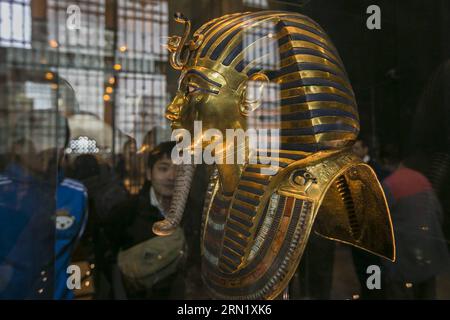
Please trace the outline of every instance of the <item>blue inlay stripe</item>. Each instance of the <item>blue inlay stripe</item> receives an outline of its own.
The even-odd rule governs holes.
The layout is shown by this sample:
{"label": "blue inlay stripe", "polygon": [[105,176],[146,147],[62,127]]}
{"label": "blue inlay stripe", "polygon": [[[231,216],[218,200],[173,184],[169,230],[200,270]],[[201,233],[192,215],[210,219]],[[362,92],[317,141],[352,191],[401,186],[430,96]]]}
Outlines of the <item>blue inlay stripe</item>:
{"label": "blue inlay stripe", "polygon": [[[245,68],[244,67],[245,61],[243,60],[241,60],[235,67],[236,70],[240,72]],[[239,71],[240,69],[241,71]]]}
{"label": "blue inlay stripe", "polygon": [[188,74],[195,74],[197,75],[206,81],[216,86],[221,87],[223,86],[219,83],[208,78],[206,75],[199,71],[197,70],[191,69],[186,72],[186,76]]}
{"label": "blue inlay stripe", "polygon": [[322,64],[313,63],[305,62],[298,62],[284,67],[279,70],[275,71],[270,71],[266,74],[270,79],[274,79],[275,77],[279,77],[293,72],[306,70],[319,71],[327,72],[342,78],[348,81],[347,76],[341,72]]}
{"label": "blue inlay stripe", "polygon": [[[288,15],[284,16],[284,18],[289,19],[299,19],[304,20],[312,24],[321,32],[323,32],[321,27],[318,23],[307,16],[299,14],[290,14],[292,15]],[[284,20],[282,21],[280,21],[284,24],[288,21]]]}
{"label": "blue inlay stripe", "polygon": [[335,109],[316,109],[310,110],[303,111],[287,114],[281,114],[281,121],[302,120],[306,120],[311,119],[316,117],[329,116],[338,116],[350,118],[357,121],[358,120],[356,115],[352,113],[343,110]]}
{"label": "blue inlay stripe", "polygon": [[281,46],[291,41],[305,41],[316,44],[317,45],[331,52],[337,56],[339,56],[334,48],[329,46],[322,42],[313,38],[302,34],[295,33],[291,33],[279,39],[278,43],[280,47]]}
{"label": "blue inlay stripe", "polygon": [[[225,59],[223,60],[222,64],[226,65],[226,66],[230,65],[233,60],[244,50],[243,43],[241,40],[231,51]],[[266,37],[269,32],[269,30],[263,30],[265,31],[260,33],[258,38],[253,41],[252,44],[260,40],[265,37]],[[223,42],[227,41],[228,44],[229,40],[227,39],[226,38]],[[279,23],[278,25],[277,23],[277,29],[278,27]],[[219,44],[222,45],[222,44],[223,43]]]}
{"label": "blue inlay stripe", "polygon": [[337,123],[333,124],[324,124],[318,125],[311,127],[306,128],[286,129],[281,129],[281,136],[294,136],[311,135],[329,132],[358,132],[358,129],[350,125],[341,123]]}
{"label": "blue inlay stripe", "polygon": [[236,66],[235,69],[239,72],[243,72],[241,71],[251,63],[257,59],[260,58],[269,52],[271,48],[270,45],[259,47],[257,51],[252,51],[252,61],[246,60],[244,59],[239,62]]}
{"label": "blue inlay stripe", "polygon": [[227,66],[236,58],[243,49],[243,44],[241,40],[230,52],[227,57],[223,60],[222,64],[223,64]]}
{"label": "blue inlay stripe", "polygon": [[243,219],[236,215],[232,213],[233,214],[230,214],[229,218],[236,221],[245,226],[250,227],[254,224],[250,221],[246,221],[248,220]]}
{"label": "blue inlay stripe", "polygon": [[248,172],[252,172],[259,173],[261,172],[261,168],[259,167],[247,167],[246,170]]}
{"label": "blue inlay stripe", "polygon": [[[205,38],[212,34],[215,30],[216,31],[221,34],[219,29],[224,26],[222,25],[233,20],[235,20],[229,25],[227,30],[233,26],[234,26],[239,23],[248,16],[244,14],[239,16],[231,17],[228,19],[226,19],[214,24],[214,27],[209,30],[208,29],[208,34],[205,33]],[[200,54],[201,57],[204,57],[211,46],[214,42],[215,41],[210,41],[218,34],[215,34],[206,44],[203,48]]]}
{"label": "blue inlay stripe", "polygon": [[299,150],[307,152],[316,152],[324,150],[328,150],[333,149],[332,147],[326,146],[316,143],[309,144],[293,143],[281,143],[281,147],[284,149]]}
{"label": "blue inlay stripe", "polygon": [[230,20],[235,19],[241,17],[245,15],[245,13],[238,13],[227,17],[223,16],[219,18],[215,21],[211,21],[211,24],[210,24],[203,30],[201,32],[205,37],[209,35],[207,34],[210,34],[212,30],[217,28],[221,26],[221,24],[227,21],[232,21]]}
{"label": "blue inlay stripe", "polygon": [[326,86],[335,88],[344,92],[351,96],[353,96],[353,92],[349,89],[341,84],[331,80],[320,78],[303,78],[287,83],[283,83],[280,85],[280,89],[283,90],[297,88],[305,86]]}
{"label": "blue inlay stripe", "polygon": [[[227,197],[232,197],[234,192],[234,191],[229,192],[223,191],[222,194]],[[231,200],[232,199],[228,200],[226,200],[230,202]]]}
{"label": "blue inlay stripe", "polygon": [[264,194],[264,191],[244,185],[238,185],[238,189],[252,193],[260,196]]}
{"label": "blue inlay stripe", "polygon": [[[254,206],[258,206],[260,202],[261,201],[257,200],[247,197],[243,195],[238,192],[237,194],[236,192],[235,198],[239,200],[250,204]],[[249,169],[248,167],[247,169]]]}
{"label": "blue inlay stripe", "polygon": [[348,105],[353,106],[356,108],[354,105],[354,101],[352,101],[346,98],[339,95],[328,93],[315,93],[313,94],[309,94],[298,96],[291,97],[282,99],[281,101],[281,105],[283,106],[302,103],[314,101],[320,101],[337,102]]}
{"label": "blue inlay stripe", "polygon": [[232,208],[236,210],[246,214],[250,216],[250,217],[254,217],[256,214],[256,210],[252,210],[246,207],[240,205],[236,203],[233,203],[232,206]]}
{"label": "blue inlay stripe", "polygon": [[[314,28],[299,22],[296,22],[287,20],[283,20],[282,23],[282,27],[296,27],[315,34],[316,35],[324,38],[327,40],[328,36],[317,28]],[[294,17],[297,18],[298,20],[298,17]]]}
{"label": "blue inlay stripe", "polygon": [[220,263],[224,265],[229,269],[231,270],[235,270],[237,266],[232,264],[225,259],[220,259]]}
{"label": "blue inlay stripe", "polygon": [[212,60],[216,60],[220,55],[231,40],[235,35],[241,31],[241,29],[239,28],[235,30],[230,34],[215,48],[210,56],[210,57]]}
{"label": "blue inlay stripe", "polygon": [[232,242],[227,239],[224,239],[224,245],[231,249],[235,252],[241,255],[244,255],[244,252],[239,246]]}
{"label": "blue inlay stripe", "polygon": [[244,174],[241,178],[242,180],[247,181],[255,182],[263,185],[267,185],[269,183],[270,179],[268,178],[266,179],[260,178],[249,176],[244,176]]}
{"label": "blue inlay stripe", "polygon": [[286,158],[295,160],[299,160],[305,158],[305,156],[303,155],[289,153],[283,152],[279,152],[279,155],[277,155],[281,158]]}
{"label": "blue inlay stripe", "polygon": [[247,73],[247,77],[248,75],[249,77],[255,73],[256,73],[262,70],[262,68],[260,67],[255,67],[251,68]]}
{"label": "blue inlay stripe", "polygon": [[[208,51],[215,41],[222,35],[229,30],[234,27],[238,24],[244,21],[247,24],[256,21],[255,19],[261,16],[267,15],[267,12],[263,11],[262,11],[260,12],[259,12],[242,16],[232,22],[227,26],[226,27],[219,30],[211,37],[203,48],[200,57],[205,57]],[[242,30],[242,27],[237,28]]]}
{"label": "blue inlay stripe", "polygon": [[344,68],[341,63],[337,61],[333,58],[328,55],[317,50],[316,50],[309,48],[294,48],[292,49],[284,52],[280,54],[280,59],[282,60],[289,57],[300,54],[312,55],[317,57],[326,59],[333,63],[342,69],[344,69]]}
{"label": "blue inlay stripe", "polygon": [[[237,219],[233,219],[230,215],[230,218],[227,223],[227,227],[231,230],[243,235],[248,238],[251,234],[248,230],[246,230],[240,226],[235,222],[236,220]],[[251,227],[250,225],[249,227]]]}
{"label": "blue inlay stripe", "polygon": [[240,258],[239,255],[228,248],[226,247],[228,246],[223,246],[222,251],[222,255],[226,257],[230,260],[237,264],[241,263],[240,262]]}

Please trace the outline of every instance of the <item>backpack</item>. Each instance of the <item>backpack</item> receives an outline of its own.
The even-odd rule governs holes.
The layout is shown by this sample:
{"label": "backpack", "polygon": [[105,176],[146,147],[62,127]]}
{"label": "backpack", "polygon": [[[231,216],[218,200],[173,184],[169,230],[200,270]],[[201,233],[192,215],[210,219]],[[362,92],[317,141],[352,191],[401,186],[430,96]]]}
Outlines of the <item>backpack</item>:
{"label": "backpack", "polygon": [[126,250],[119,252],[117,262],[125,284],[130,289],[136,291],[151,289],[155,284],[173,274],[177,271],[179,266],[185,255],[185,246],[186,246],[184,234],[182,228],[177,228],[173,234],[163,237],[157,236],[138,244]]}

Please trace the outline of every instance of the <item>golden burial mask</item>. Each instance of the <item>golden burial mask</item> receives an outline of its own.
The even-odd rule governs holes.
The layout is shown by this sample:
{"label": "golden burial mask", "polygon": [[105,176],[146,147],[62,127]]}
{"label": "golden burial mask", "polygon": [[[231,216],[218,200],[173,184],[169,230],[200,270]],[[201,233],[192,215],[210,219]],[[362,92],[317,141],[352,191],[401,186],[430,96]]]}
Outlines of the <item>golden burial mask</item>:
{"label": "golden burial mask", "polygon": [[[247,143],[236,146],[246,150],[245,162],[240,164],[215,164],[205,203],[202,232],[202,277],[213,298],[225,299],[273,299],[278,297],[287,286],[298,266],[311,231],[329,239],[346,243],[395,261],[395,247],[391,219],[383,191],[372,169],[350,151],[359,131],[359,118],[354,94],[342,62],[333,44],[319,25],[308,17],[297,13],[274,11],[228,14],[201,26],[190,38],[190,22],[178,13],[174,18],[185,26],[184,35],[169,38],[170,64],[181,72],[178,94],[167,108],[166,116],[172,123],[173,130],[183,128],[193,133],[195,121],[202,121],[202,132],[213,128],[225,134],[226,129],[278,129],[276,153],[266,154],[261,147],[249,152]],[[167,235],[173,232],[181,219],[195,166],[186,164],[179,167],[172,206],[165,220],[155,224],[152,230],[159,235]],[[272,159],[270,170],[263,171],[269,164],[249,159]],[[230,146],[228,141],[221,146],[227,153]],[[199,145],[195,138],[192,146]],[[263,99],[267,95],[276,99]],[[206,147],[202,139],[201,147]]]}

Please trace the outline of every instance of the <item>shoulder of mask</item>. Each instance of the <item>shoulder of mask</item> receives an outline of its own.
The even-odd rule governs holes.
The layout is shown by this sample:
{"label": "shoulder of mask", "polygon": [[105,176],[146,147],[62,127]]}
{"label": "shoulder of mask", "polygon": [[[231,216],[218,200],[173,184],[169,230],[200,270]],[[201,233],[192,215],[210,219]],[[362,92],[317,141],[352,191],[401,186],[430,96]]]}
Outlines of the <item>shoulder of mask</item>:
{"label": "shoulder of mask", "polygon": [[282,195],[312,202],[314,211],[313,220],[315,232],[325,238],[352,245],[359,248],[390,260],[395,260],[395,243],[391,216],[384,192],[373,169],[350,151],[343,151],[318,156],[312,161],[299,161],[285,168],[277,192]]}
{"label": "shoulder of mask", "polygon": [[[277,174],[279,182],[288,182],[286,183],[280,183],[286,186],[290,185],[292,190],[304,190],[306,184],[311,185],[320,186],[322,190],[338,176],[354,167],[365,165],[360,158],[359,158],[349,150],[335,150],[331,151],[322,151],[307,156],[299,160],[291,162],[290,164],[280,170]],[[309,189],[304,192],[311,195],[311,189]]]}

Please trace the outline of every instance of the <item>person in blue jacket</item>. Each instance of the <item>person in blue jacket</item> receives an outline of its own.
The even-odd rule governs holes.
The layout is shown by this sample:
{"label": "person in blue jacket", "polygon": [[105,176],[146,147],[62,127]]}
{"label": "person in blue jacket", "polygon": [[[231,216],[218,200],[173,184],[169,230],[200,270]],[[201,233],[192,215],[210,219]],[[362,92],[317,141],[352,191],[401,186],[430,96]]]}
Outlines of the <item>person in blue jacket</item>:
{"label": "person in blue jacket", "polygon": [[82,184],[76,181],[64,178],[60,166],[66,144],[70,135],[66,119],[53,110],[31,110],[17,117],[11,136],[12,140],[9,161],[4,171],[0,173],[0,299],[73,299],[73,290],[67,285],[69,274],[67,270],[71,262],[71,256],[77,241],[81,236],[87,217],[87,197],[86,190]]}

